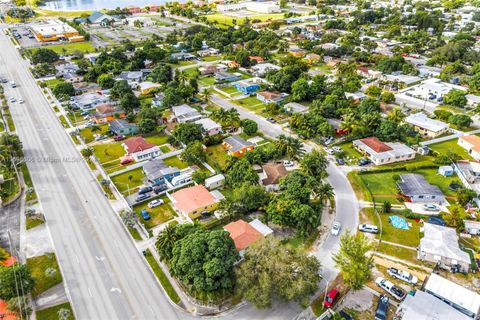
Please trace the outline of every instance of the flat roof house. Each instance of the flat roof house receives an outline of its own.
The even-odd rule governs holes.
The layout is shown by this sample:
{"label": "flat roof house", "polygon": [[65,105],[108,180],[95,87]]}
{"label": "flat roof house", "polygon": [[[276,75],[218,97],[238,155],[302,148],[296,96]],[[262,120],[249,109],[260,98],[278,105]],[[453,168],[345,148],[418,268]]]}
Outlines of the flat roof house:
{"label": "flat roof house", "polygon": [[57,19],[49,19],[47,20],[41,20],[34,22],[30,24],[30,28],[34,35],[37,40],[41,42],[47,42],[56,41],[64,39],[70,42],[74,42],[83,41],[84,37],[80,35],[77,30],[66,23]]}
{"label": "flat roof house", "polygon": [[403,120],[404,122],[414,126],[415,130],[420,133],[423,137],[434,138],[446,133],[449,131],[449,125],[441,121],[429,118],[425,113],[419,112],[420,113],[411,114]]}
{"label": "flat roof house", "polygon": [[253,66],[250,69],[255,76],[260,77],[264,77],[268,71],[276,71],[281,69],[280,67],[274,64],[270,63],[261,63]]}
{"label": "flat roof house", "polygon": [[259,89],[260,91],[260,84],[254,82],[243,80],[234,83],[234,87],[239,91],[246,95],[248,95],[257,92]]}
{"label": "flat roof house", "polygon": [[161,155],[161,151],[157,145],[149,143],[142,137],[133,137],[135,138],[130,138],[124,141],[122,144],[127,154],[127,156],[132,158],[135,162],[147,160]]}
{"label": "flat roof house", "polygon": [[177,191],[169,195],[173,207],[177,212],[190,219],[194,219],[199,217],[204,211],[210,212],[214,211],[218,206],[220,200],[213,191],[211,192],[206,189],[204,185],[195,185],[197,186],[188,187]]}
{"label": "flat roof house", "polygon": [[265,91],[261,91],[256,94],[257,99],[265,103],[273,103],[277,104],[283,101],[289,95],[286,93],[277,92]]}
{"label": "flat roof house", "polygon": [[110,103],[110,99],[106,96],[100,93],[96,92],[89,92],[71,98],[71,102],[72,106],[83,110],[88,110],[96,108],[98,105]]}
{"label": "flat roof house", "polygon": [[210,136],[218,134],[222,132],[222,128],[221,125],[209,118],[201,118],[203,119],[196,120],[195,123],[201,125],[205,134]]}
{"label": "flat roof house", "polygon": [[132,135],[137,134],[139,130],[136,124],[134,123],[127,122],[126,120],[122,119],[115,119],[109,122],[109,130],[113,132],[117,135]]}
{"label": "flat roof house", "polygon": [[178,123],[192,122],[196,121],[202,118],[203,116],[195,109],[189,106],[189,105],[184,104],[182,105],[172,107],[172,111]]}
{"label": "flat roof house", "polygon": [[239,136],[231,136],[224,139],[222,144],[224,148],[228,151],[228,154],[237,157],[241,157],[247,153],[245,152],[254,151],[254,144],[245,140]]}
{"label": "flat roof house", "polygon": [[226,72],[221,72],[223,71],[219,72],[218,72],[214,75],[216,82],[220,83],[227,82],[232,82],[240,80],[242,78],[238,75]]}
{"label": "flat roof house", "polygon": [[421,174],[416,174],[410,173],[400,175],[400,180],[397,184],[401,192],[404,196],[408,197],[411,202],[416,203],[437,203],[441,204],[446,201],[445,197],[442,191],[436,186],[429,183]]}
{"label": "flat roof house", "polygon": [[401,143],[389,142],[391,143],[385,143],[381,141],[375,137],[371,137],[352,141],[355,149],[370,159],[375,165],[380,165],[403,161],[411,160],[415,158],[415,151],[409,147]]}
{"label": "flat roof house", "polygon": [[465,135],[467,136],[463,136],[458,139],[458,145],[459,145],[463,148],[476,160],[480,160],[480,137],[479,137],[475,135]]}
{"label": "flat roof house", "polygon": [[[432,273],[424,286],[425,292],[429,293],[450,305],[461,312],[474,319],[479,315],[480,305],[480,295],[460,285],[442,277],[434,273]],[[449,318],[453,320],[455,318]]]}
{"label": "flat roof house", "polygon": [[418,251],[418,259],[428,261],[433,263],[437,263],[444,268],[450,268],[454,266],[460,266],[462,271],[468,271],[471,263],[469,254],[461,250],[458,244],[458,237],[455,229],[441,226],[429,223],[424,223],[423,231],[425,235],[420,239],[420,243]]}
{"label": "flat roof house", "polygon": [[139,83],[139,85],[138,86],[141,93],[141,94],[146,95],[151,93],[155,90],[161,87],[161,85],[150,81],[146,81]]}

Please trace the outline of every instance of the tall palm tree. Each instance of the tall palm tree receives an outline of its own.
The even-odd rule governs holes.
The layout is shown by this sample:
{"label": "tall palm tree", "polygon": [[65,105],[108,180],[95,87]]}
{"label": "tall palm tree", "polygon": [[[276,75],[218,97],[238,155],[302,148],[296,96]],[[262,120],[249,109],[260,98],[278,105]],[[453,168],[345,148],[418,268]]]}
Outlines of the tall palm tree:
{"label": "tall palm tree", "polygon": [[232,108],[232,109],[227,110],[227,122],[228,126],[238,126],[240,123],[240,117],[239,113],[236,109]]}
{"label": "tall palm tree", "polygon": [[406,116],[399,108],[395,108],[393,109],[387,113],[387,119],[388,119],[396,123],[400,123]]}
{"label": "tall palm tree", "polygon": [[156,244],[160,257],[162,261],[170,259],[171,251],[177,239],[176,228],[169,223],[159,234],[157,237]]}
{"label": "tall palm tree", "polygon": [[358,121],[355,116],[354,114],[346,114],[343,118],[342,122],[340,125],[340,127],[344,130],[348,131],[350,133],[354,131],[357,127],[358,125]]}
{"label": "tall palm tree", "polygon": [[305,151],[303,148],[302,142],[298,139],[294,138],[295,137],[286,136],[282,134],[278,138],[275,143],[276,148],[281,151],[281,153],[285,155],[291,160],[297,160],[303,155]]}
{"label": "tall palm tree", "polygon": [[176,72],[176,76],[179,82],[183,84],[184,83],[187,81],[188,77],[185,71],[177,69]]}
{"label": "tall palm tree", "polygon": [[211,93],[211,89],[209,88],[204,88],[202,91],[201,96],[204,102],[207,104],[210,102]]}

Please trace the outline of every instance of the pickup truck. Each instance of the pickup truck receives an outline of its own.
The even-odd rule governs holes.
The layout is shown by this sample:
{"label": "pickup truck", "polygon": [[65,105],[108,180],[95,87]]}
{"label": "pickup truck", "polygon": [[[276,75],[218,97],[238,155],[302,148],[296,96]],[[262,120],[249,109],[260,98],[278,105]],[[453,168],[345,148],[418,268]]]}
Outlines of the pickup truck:
{"label": "pickup truck", "polygon": [[394,268],[389,268],[387,271],[389,275],[390,275],[395,278],[402,280],[410,284],[416,284],[418,281],[417,277],[414,276],[410,273],[406,271],[401,270]]}
{"label": "pickup truck", "polygon": [[406,295],[404,291],[397,287],[391,282],[387,280],[382,277],[378,277],[375,282],[379,287],[383,289],[387,292],[391,294],[394,298],[400,301],[404,299]]}

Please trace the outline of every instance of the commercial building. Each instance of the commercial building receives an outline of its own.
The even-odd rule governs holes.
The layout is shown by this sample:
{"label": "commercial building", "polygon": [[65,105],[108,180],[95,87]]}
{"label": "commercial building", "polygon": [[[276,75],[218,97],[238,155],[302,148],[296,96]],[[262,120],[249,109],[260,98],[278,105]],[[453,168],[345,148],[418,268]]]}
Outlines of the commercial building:
{"label": "commercial building", "polygon": [[475,160],[480,160],[480,137],[479,137],[475,135],[465,135],[467,136],[463,136],[458,139],[458,144],[468,152],[468,154],[472,156]]}
{"label": "commercial building", "polygon": [[[470,290],[436,274],[432,273],[429,278],[424,287],[425,292],[429,293],[453,307],[471,318],[475,319],[478,317],[480,308],[480,295]],[[448,318],[453,320],[458,318]]]}
{"label": "commercial building", "polygon": [[70,42],[76,42],[83,41],[84,37],[80,35],[77,30],[66,23],[61,21],[57,19],[50,19],[48,20],[43,20],[30,24],[30,28],[34,35],[37,40],[43,42],[49,42],[63,40],[67,40]]}
{"label": "commercial building", "polygon": [[355,149],[370,159],[375,165],[380,165],[403,161],[415,159],[415,151],[409,147],[401,143],[385,143],[381,141],[375,137],[366,138],[353,141],[353,145]]}
{"label": "commercial building", "polygon": [[419,112],[420,113],[411,114],[403,120],[404,122],[414,126],[415,130],[419,133],[424,137],[430,138],[434,138],[446,133],[449,131],[449,125],[441,121],[429,118],[425,113]]}

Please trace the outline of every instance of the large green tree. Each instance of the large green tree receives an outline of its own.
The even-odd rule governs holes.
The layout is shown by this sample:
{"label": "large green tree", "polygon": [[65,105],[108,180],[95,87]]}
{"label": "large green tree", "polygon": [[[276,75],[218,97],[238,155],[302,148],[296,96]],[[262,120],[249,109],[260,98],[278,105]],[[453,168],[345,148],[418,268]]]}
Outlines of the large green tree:
{"label": "large green tree", "polygon": [[58,60],[59,58],[58,54],[54,51],[49,49],[44,48],[40,48],[40,49],[35,50],[31,57],[31,60],[33,64],[44,63],[52,63]]}
{"label": "large green tree", "polygon": [[246,214],[259,209],[267,205],[269,200],[269,194],[266,192],[264,187],[259,185],[252,185],[248,183],[245,183],[238,187],[239,188],[234,188],[232,193],[229,194],[225,199],[221,201],[220,206],[231,218],[235,218],[241,215]]}
{"label": "large green tree", "polygon": [[200,124],[192,123],[180,123],[174,131],[173,136],[177,141],[187,145],[195,141],[200,141],[203,137],[202,131],[202,127]]}
{"label": "large green tree", "polygon": [[310,153],[305,154],[300,163],[302,170],[308,175],[317,179],[321,179],[325,178],[328,174],[327,175],[326,169],[328,165],[328,161],[322,153],[315,149]]}
{"label": "large green tree", "polygon": [[258,184],[259,176],[255,171],[252,166],[246,158],[241,158],[234,161],[232,165],[227,169],[226,174],[226,184],[234,188],[240,186],[244,183],[248,183],[253,185]]}
{"label": "large green tree", "polygon": [[200,141],[196,141],[189,143],[182,153],[181,154],[181,158],[185,161],[190,164],[201,164],[201,163],[206,161],[206,153],[205,149],[203,145]]}
{"label": "large green tree", "polygon": [[320,278],[319,274],[320,264],[316,258],[308,255],[302,251],[294,249],[286,249],[275,237],[270,237],[257,242],[247,249],[245,253],[244,260],[236,270],[237,280],[237,289],[242,296],[248,301],[254,304],[259,308],[266,308],[271,306],[272,302],[278,299],[288,302],[291,301],[298,301],[304,306],[308,305],[309,298],[317,289]]}
{"label": "large green tree", "polygon": [[35,285],[35,282],[31,275],[29,268],[25,265],[16,263],[13,265],[8,267],[0,266],[0,299],[7,300],[17,297],[29,294],[33,289]]}

